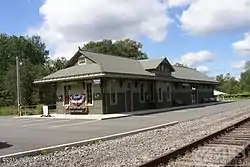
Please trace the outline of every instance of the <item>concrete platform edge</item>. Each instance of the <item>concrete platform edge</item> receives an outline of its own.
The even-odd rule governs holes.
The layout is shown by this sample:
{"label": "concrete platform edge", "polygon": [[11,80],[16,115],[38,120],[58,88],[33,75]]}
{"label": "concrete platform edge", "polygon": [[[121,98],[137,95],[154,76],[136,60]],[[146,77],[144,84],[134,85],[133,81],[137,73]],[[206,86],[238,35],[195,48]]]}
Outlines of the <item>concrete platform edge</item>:
{"label": "concrete platform edge", "polygon": [[193,105],[182,106],[174,108],[172,108],[158,109],[157,111],[141,112],[140,114],[140,112],[131,114],[128,116],[138,115],[136,116],[143,115],[147,115],[159,113],[173,111],[184,109],[198,108],[203,107],[222,104],[229,103],[235,102],[233,101],[224,101],[222,102],[218,102],[212,103],[208,104],[210,103],[205,104]]}
{"label": "concrete platform edge", "polygon": [[1,156],[0,157],[0,161],[2,161],[7,158],[19,158],[29,156],[33,156],[43,154],[41,155],[46,154],[56,151],[62,150],[68,147],[77,147],[85,145],[93,144],[97,142],[106,141],[114,139],[131,135],[148,131],[162,128],[170,126],[172,126],[179,123],[178,121],[173,121],[175,122],[171,122],[164,124],[162,124],[145,128],[135,130],[111,135],[95,138],[87,140],[80,141],[76,142],[69,143],[58,145],[31,150],[9,154]]}

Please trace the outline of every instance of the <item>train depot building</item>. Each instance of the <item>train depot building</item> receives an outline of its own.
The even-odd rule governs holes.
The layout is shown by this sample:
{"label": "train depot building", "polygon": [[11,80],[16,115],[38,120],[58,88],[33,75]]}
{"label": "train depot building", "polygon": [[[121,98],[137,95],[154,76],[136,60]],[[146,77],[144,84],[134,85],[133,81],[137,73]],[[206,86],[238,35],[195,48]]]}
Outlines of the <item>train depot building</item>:
{"label": "train depot building", "polygon": [[209,102],[214,100],[213,95],[214,89],[218,82],[193,68],[172,66],[166,58],[154,60],[138,60],[102,54],[85,51],[80,49],[75,54],[67,63],[65,68],[43,78],[34,81],[38,83],[56,84],[57,93],[57,101],[56,105],[58,113],[62,113],[79,111],[91,114],[106,114],[128,112],[153,109],[165,108],[180,105],[187,105],[199,103]]}

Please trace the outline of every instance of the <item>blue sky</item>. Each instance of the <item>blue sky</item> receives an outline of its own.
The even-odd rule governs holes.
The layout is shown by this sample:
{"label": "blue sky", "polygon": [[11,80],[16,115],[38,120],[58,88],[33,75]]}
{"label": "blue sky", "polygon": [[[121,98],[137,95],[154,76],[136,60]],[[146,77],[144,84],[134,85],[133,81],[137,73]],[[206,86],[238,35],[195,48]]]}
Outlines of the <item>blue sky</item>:
{"label": "blue sky", "polygon": [[[166,57],[172,62],[181,62],[205,72],[213,76],[222,73],[230,72],[234,76],[238,77],[243,68],[244,62],[249,60],[250,40],[249,29],[250,31],[250,5],[245,5],[250,0],[240,0],[236,1],[222,0],[218,2],[215,0],[206,1],[208,0],[148,0],[148,4],[141,4],[142,0],[133,1],[129,0],[127,2],[110,0],[97,0],[94,2],[83,0],[1,0],[0,11],[0,32],[12,35],[31,35],[36,34],[41,35],[50,50],[51,56],[53,58],[64,56],[70,58],[77,49],[77,46],[81,45],[91,40],[100,40],[104,38],[119,39],[128,37],[139,41],[143,44],[143,48],[150,58]],[[214,5],[219,5],[218,9],[213,8]]]}

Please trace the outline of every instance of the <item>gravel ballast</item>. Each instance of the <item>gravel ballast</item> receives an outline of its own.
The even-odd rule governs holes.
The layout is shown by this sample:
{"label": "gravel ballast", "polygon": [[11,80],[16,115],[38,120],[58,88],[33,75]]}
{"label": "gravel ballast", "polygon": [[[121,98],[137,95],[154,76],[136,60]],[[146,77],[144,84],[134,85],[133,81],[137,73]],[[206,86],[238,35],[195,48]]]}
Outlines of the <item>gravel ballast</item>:
{"label": "gravel ballast", "polygon": [[250,106],[223,112],[192,120],[183,122],[170,127],[153,130],[124,137],[108,141],[101,142],[86,146],[66,148],[62,151],[58,151],[44,155],[40,155],[31,157],[25,157],[17,159],[5,159],[0,165],[2,167],[28,167],[32,166],[37,167],[46,167],[50,166],[57,167],[80,167],[84,166],[89,167],[100,166],[104,167],[121,166],[134,166],[152,159],[163,154],[171,151],[188,144],[209,134],[219,130],[250,116]]}

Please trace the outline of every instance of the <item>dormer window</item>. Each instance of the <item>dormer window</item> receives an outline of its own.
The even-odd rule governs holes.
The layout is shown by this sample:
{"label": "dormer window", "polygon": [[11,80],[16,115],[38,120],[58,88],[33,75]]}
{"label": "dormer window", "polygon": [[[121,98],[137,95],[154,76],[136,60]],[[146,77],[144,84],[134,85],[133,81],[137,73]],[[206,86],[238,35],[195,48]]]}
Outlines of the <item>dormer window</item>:
{"label": "dormer window", "polygon": [[78,60],[78,65],[81,65],[86,64],[86,58],[84,57],[80,57]]}

